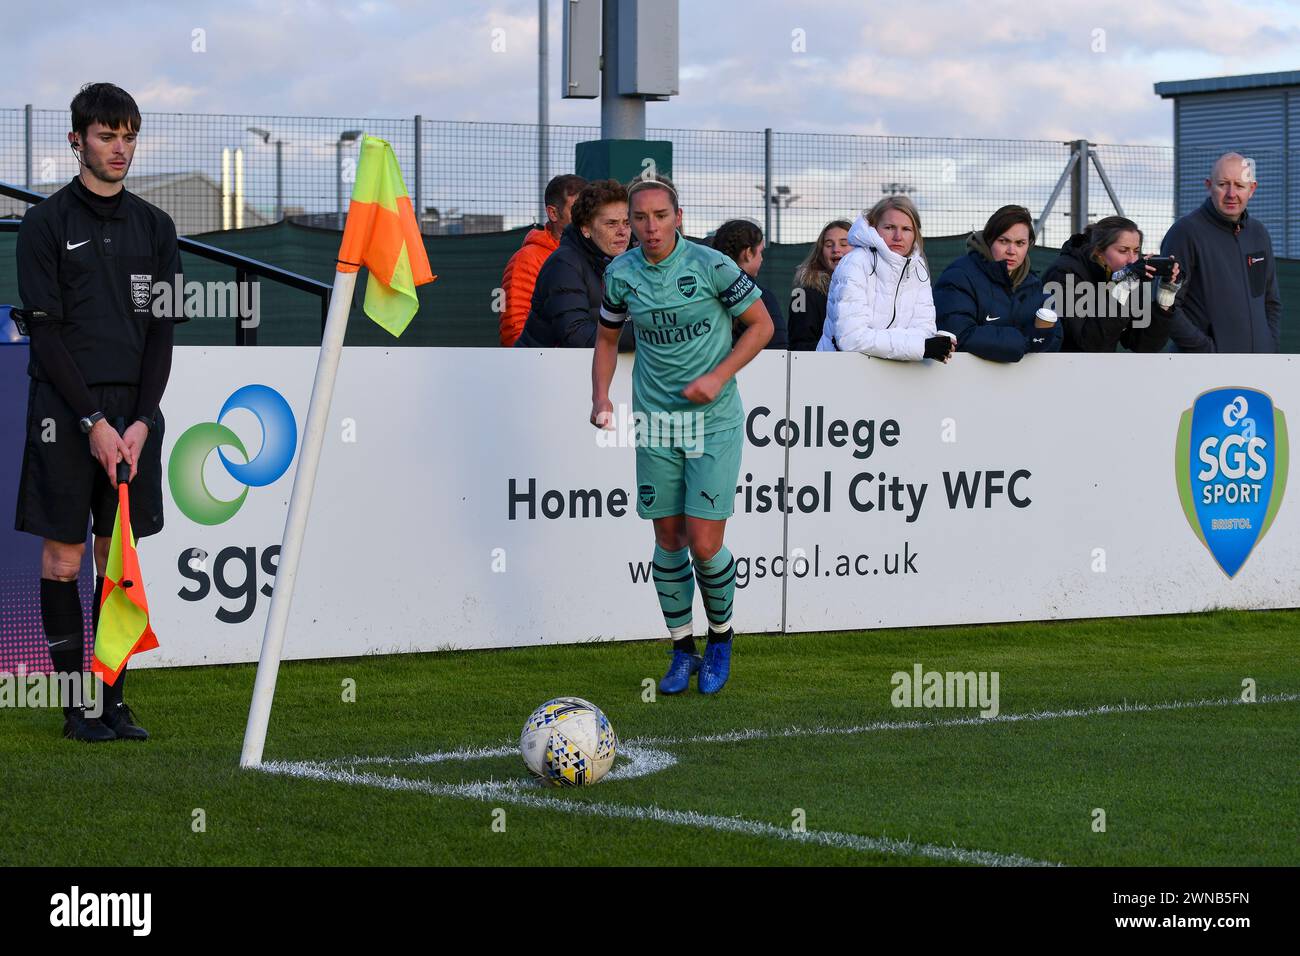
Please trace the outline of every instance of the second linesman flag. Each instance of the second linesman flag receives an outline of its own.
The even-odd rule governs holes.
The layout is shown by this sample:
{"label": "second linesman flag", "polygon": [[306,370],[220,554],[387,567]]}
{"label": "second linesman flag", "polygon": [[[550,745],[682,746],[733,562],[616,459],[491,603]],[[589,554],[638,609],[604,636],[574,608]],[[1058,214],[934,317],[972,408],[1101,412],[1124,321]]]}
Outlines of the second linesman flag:
{"label": "second linesman flag", "polygon": [[337,265],[338,272],[356,272],[363,264],[369,271],[363,309],[370,318],[393,335],[401,336],[418,309],[416,287],[434,281],[415,214],[394,152],[389,142],[365,135],[362,142],[359,161]]}

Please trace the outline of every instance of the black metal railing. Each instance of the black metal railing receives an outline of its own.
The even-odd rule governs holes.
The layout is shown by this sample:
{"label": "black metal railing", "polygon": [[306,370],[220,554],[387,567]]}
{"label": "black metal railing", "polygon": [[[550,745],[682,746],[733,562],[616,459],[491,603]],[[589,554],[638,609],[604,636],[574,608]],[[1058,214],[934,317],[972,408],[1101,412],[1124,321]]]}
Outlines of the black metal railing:
{"label": "black metal railing", "polygon": [[[234,269],[237,286],[241,288],[253,276],[283,285],[319,297],[321,328],[323,334],[331,296],[332,287],[324,282],[185,237],[178,237],[178,245],[182,253],[194,255]],[[242,316],[236,315],[234,319],[234,344],[239,345],[257,345],[257,324],[247,324]],[[0,195],[34,204],[43,201],[47,196],[15,185],[0,182]],[[17,232],[21,223],[20,219],[0,219],[0,232]]]}

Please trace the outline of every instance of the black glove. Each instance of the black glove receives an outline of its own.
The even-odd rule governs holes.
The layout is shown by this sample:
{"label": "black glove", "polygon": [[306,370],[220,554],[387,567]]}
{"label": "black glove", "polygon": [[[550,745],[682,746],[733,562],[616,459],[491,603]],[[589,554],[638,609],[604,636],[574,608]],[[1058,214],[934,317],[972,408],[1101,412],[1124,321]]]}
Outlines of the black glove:
{"label": "black glove", "polygon": [[946,360],[955,348],[955,342],[946,335],[937,335],[926,339],[924,346],[924,357],[929,359]]}

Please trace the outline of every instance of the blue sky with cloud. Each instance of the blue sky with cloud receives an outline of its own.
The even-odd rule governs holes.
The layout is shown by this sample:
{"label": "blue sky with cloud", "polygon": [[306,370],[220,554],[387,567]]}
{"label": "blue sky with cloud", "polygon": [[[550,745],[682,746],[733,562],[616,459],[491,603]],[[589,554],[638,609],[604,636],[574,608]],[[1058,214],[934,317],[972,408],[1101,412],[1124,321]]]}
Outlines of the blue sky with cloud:
{"label": "blue sky with cloud", "polygon": [[[1087,137],[1099,142],[1168,143],[1172,132],[1171,106],[1152,94],[1153,81],[1297,68],[1300,10],[1295,4],[1160,0],[1071,0],[1036,5],[1017,0],[891,4],[710,0],[681,0],[681,96],[648,106],[648,122],[654,127],[782,130],[811,132],[1048,139]],[[56,1],[8,5],[0,52],[6,65],[4,106],[64,107],[81,82],[108,78],[133,91],[144,110],[405,118],[419,112],[429,119],[531,122],[536,119],[537,5],[531,0],[492,2],[230,2],[86,4]],[[559,100],[561,4],[553,0],[550,15],[553,123],[592,125],[599,123],[598,102]],[[194,52],[191,36],[196,28],[205,31],[206,52]],[[806,51],[792,50],[796,29],[806,37]],[[505,42],[505,50],[493,50],[494,29]]]}

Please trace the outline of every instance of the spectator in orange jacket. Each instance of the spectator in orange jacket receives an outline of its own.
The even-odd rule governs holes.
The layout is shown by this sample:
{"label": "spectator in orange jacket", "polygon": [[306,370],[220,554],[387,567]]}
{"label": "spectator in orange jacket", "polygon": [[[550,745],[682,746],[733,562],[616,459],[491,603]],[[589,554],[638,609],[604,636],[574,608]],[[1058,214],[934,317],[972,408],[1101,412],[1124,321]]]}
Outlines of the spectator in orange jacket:
{"label": "spectator in orange jacket", "polygon": [[528,316],[533,293],[539,272],[544,262],[558,246],[561,234],[571,221],[571,210],[575,197],[588,183],[578,175],[564,174],[553,178],[546,187],[544,199],[548,221],[544,226],[532,229],[526,234],[522,247],[507,261],[501,284],[505,294],[505,309],[500,318],[500,344],[505,347],[512,347],[520,335]]}

